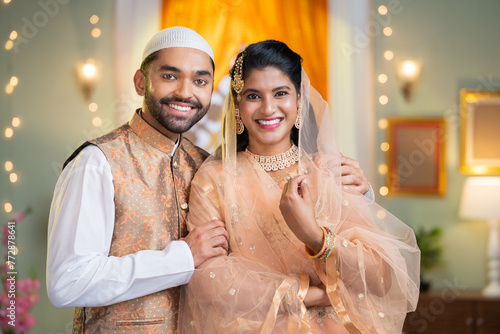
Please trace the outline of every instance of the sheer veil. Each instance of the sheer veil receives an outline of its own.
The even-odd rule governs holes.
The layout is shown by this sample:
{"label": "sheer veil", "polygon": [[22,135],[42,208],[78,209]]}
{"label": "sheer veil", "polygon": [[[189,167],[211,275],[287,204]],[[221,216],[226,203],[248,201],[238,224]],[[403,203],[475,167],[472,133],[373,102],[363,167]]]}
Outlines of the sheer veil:
{"label": "sheer veil", "polygon": [[226,98],[223,119],[221,146],[207,160],[197,173],[191,185],[190,206],[187,227],[191,229],[215,217],[225,221],[230,237],[231,255],[211,259],[195,270],[191,282],[184,288],[180,313],[180,332],[185,333],[320,333],[321,328],[313,331],[303,301],[309,285],[324,284],[336,315],[334,321],[352,333],[400,333],[406,313],[415,309],[419,291],[419,271],[420,255],[413,232],[410,228],[383,208],[359,194],[343,191],[341,186],[340,153],[336,144],[333,118],[327,103],[310,84],[306,74],[302,71],[300,98],[302,106],[302,123],[299,133],[298,145],[300,151],[299,174],[308,174],[308,183],[315,200],[315,217],[319,225],[330,227],[336,237],[334,251],[326,261],[314,261],[306,256],[303,245],[288,228],[278,208],[282,188],[267,173],[237,150],[234,100],[230,92]]}

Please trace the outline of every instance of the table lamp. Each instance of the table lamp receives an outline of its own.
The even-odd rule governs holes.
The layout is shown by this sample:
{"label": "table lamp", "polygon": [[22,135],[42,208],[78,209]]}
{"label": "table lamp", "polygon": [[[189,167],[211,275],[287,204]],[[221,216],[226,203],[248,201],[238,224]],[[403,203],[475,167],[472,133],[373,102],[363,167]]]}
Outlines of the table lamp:
{"label": "table lamp", "polygon": [[500,177],[487,177],[477,176],[467,178],[464,184],[461,199],[459,211],[459,216],[464,219],[487,220],[489,224],[488,253],[489,282],[483,290],[483,295],[491,297],[500,297],[499,247],[498,226],[500,218]]}

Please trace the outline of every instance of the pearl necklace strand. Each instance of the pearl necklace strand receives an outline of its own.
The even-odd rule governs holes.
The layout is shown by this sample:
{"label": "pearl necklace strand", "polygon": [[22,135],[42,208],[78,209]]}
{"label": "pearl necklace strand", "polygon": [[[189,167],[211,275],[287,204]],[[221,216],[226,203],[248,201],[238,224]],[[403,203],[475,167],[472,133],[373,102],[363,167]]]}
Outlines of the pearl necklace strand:
{"label": "pearl necklace strand", "polygon": [[247,146],[245,153],[253,160],[257,162],[266,172],[275,171],[289,167],[295,164],[299,161],[299,152],[298,147],[293,143],[289,150],[283,153],[271,156],[265,156],[257,155],[249,151]]}

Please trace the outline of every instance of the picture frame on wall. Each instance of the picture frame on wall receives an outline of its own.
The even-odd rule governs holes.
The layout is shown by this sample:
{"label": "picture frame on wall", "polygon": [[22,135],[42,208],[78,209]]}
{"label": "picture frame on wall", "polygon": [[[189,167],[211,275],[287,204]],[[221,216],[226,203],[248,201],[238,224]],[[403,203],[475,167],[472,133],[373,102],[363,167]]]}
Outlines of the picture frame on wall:
{"label": "picture frame on wall", "polygon": [[478,175],[487,175],[500,174],[500,91],[478,91],[466,89],[460,89],[460,140],[461,144],[460,171],[465,174]]}
{"label": "picture frame on wall", "polygon": [[387,179],[388,195],[444,196],[446,192],[446,162],[445,157],[446,123],[444,118],[407,118],[399,117],[387,119],[387,141],[388,145],[387,154]]}

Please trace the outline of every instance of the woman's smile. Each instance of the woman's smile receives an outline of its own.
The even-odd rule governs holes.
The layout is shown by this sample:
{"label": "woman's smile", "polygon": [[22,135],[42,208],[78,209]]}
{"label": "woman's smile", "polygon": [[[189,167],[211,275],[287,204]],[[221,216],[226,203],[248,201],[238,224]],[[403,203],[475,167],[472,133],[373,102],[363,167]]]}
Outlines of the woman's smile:
{"label": "woman's smile", "polygon": [[258,119],[255,121],[262,129],[269,130],[273,130],[279,127],[284,118],[282,117],[276,117],[274,118]]}

